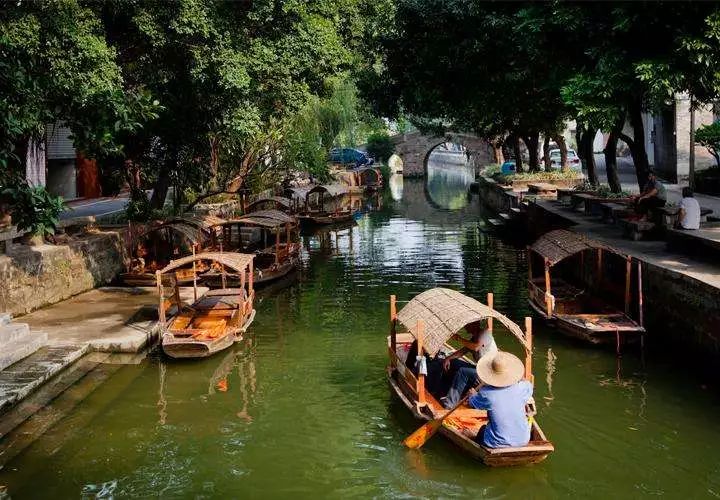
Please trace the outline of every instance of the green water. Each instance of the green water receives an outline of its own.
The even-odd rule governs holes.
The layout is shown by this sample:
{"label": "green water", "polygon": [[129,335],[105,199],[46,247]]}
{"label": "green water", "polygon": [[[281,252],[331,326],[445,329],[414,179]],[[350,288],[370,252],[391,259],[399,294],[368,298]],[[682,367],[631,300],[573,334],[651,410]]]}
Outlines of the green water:
{"label": "green water", "polygon": [[[534,365],[539,422],[557,450],[540,465],[510,469],[490,469],[460,453],[439,435],[418,452],[406,451],[399,442],[418,425],[391,395],[385,377],[388,296],[393,292],[403,301],[432,286],[449,286],[479,298],[493,290],[497,307],[518,322],[527,313],[524,283],[526,267],[523,251],[482,230],[477,197],[468,197],[466,182],[436,183],[432,177],[427,187],[422,181],[394,181],[379,211],[365,214],[353,229],[305,241],[304,269],[298,284],[266,292],[257,304],[257,316],[246,342],[204,361],[173,363],[153,354],[139,365],[122,367],[0,471],[0,482],[13,498],[143,497],[200,498],[508,497],[563,498],[710,497],[720,495],[720,434],[714,417],[719,407],[714,393],[670,363],[671,356],[650,356],[644,368],[635,354],[628,354],[618,363],[613,353],[572,342],[536,322]],[[497,343],[507,348],[512,341],[497,334]]]}

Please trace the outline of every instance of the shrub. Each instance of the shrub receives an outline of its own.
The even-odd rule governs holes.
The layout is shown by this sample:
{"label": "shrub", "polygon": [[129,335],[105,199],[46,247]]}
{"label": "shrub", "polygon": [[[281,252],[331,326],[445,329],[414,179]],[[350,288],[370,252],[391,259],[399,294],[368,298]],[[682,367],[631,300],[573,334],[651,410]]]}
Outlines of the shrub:
{"label": "shrub", "polygon": [[390,137],[386,132],[376,132],[368,135],[367,146],[367,153],[376,160],[382,162],[386,162],[391,155],[393,154],[395,146]]}
{"label": "shrub", "polygon": [[31,186],[24,180],[15,185],[4,189],[2,193],[9,202],[13,221],[20,231],[28,231],[34,236],[42,236],[54,234],[59,222],[59,216],[66,208],[64,200],[60,197],[54,196],[41,186]]}
{"label": "shrub", "polygon": [[705,147],[714,157],[716,161],[716,166],[720,167],[720,121],[717,121],[711,124],[703,126],[698,129],[695,134],[695,142]]}

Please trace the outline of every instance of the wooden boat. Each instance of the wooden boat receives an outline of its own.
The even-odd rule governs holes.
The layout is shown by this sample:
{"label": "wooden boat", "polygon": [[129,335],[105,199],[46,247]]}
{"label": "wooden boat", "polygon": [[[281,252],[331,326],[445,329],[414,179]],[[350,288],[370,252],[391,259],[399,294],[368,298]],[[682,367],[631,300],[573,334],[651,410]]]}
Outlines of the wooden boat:
{"label": "wooden boat", "polygon": [[[300,263],[298,229],[298,223],[295,217],[276,210],[263,210],[244,215],[235,219],[224,221],[218,225],[221,235],[219,249],[226,252],[234,252],[253,253],[255,257],[253,282],[257,285],[265,284],[283,277],[298,269]],[[221,287],[224,275],[216,265],[216,268],[205,273],[202,278],[203,283],[211,287]],[[239,283],[239,276],[235,273],[225,273],[224,282],[234,286]]]}
{"label": "wooden boat", "polygon": [[365,191],[370,192],[381,190],[383,186],[383,175],[379,168],[372,166],[363,166],[352,169],[351,172],[356,176],[358,185],[363,187]]}
{"label": "wooden boat", "polygon": [[[431,393],[425,389],[425,377],[421,374],[417,376],[405,366],[411,343],[417,340],[419,352],[434,356],[441,352],[449,353],[456,350],[446,343],[453,335],[472,322],[486,320],[492,332],[494,319],[517,339],[525,351],[525,379],[533,383],[531,318],[525,318],[525,332],[508,318],[492,308],[492,294],[488,295],[488,305],[449,289],[435,288],[424,292],[412,299],[400,312],[396,313],[396,300],[394,295],[390,297],[390,309],[391,329],[387,339],[389,356],[388,377],[391,388],[412,414],[418,419],[427,421],[441,417],[447,411]],[[441,434],[467,453],[490,466],[505,466],[531,464],[544,460],[555,448],[548,440],[534,417],[534,403],[529,414],[531,425],[531,439],[527,446],[507,448],[489,448],[475,441],[478,431],[488,423],[487,411],[474,409],[463,403],[461,407],[445,420],[439,430]]]}
{"label": "wooden boat", "polygon": [[[172,358],[199,358],[206,357],[229,347],[235,342],[242,339],[243,334],[253,321],[254,315],[253,255],[237,253],[204,252],[172,261],[168,266],[156,272],[156,280],[159,296],[159,321],[161,329],[161,344],[163,352]],[[189,265],[193,266],[199,262],[210,262],[239,275],[240,279],[239,287],[210,290],[198,297],[197,279],[193,282],[194,302],[189,305],[181,302],[178,283],[174,279],[171,286],[167,286],[166,276]],[[249,276],[249,280],[245,280],[245,275]]]}
{"label": "wooden boat", "polygon": [[[151,226],[130,239],[128,252],[132,257],[126,272],[120,274],[120,281],[127,286],[152,287],[156,285],[156,277],[155,272],[165,266],[174,258],[185,256],[212,247],[217,244],[217,233],[214,227],[224,220],[213,216],[200,216],[191,214],[176,218]],[[193,276],[210,268],[203,263],[197,263],[194,273],[191,269],[180,269],[176,271],[176,278],[181,285],[192,284]]]}
{"label": "wooden boat", "polygon": [[[629,336],[642,336],[645,331],[644,327],[630,317],[632,278],[632,258],[618,253],[596,241],[566,230],[554,230],[544,235],[528,248],[529,276],[529,302],[532,308],[547,320],[554,321],[559,329],[568,335],[586,340],[592,343],[614,343],[619,351],[622,341]],[[612,255],[625,269],[624,304],[624,311],[620,311],[599,295],[600,289],[605,289],[604,297],[613,295],[612,284],[603,279],[603,255]],[[559,276],[551,277],[552,268],[565,261],[565,269],[568,275],[574,275],[575,282],[588,282],[587,274],[591,275],[592,287],[576,286],[566,281]],[[637,272],[638,308],[642,309],[641,266],[638,262]],[[536,276],[533,270],[538,263],[542,265],[544,273]]]}
{"label": "wooden boat", "polygon": [[245,211],[246,213],[250,213],[262,210],[277,210],[289,214],[294,213],[293,201],[289,198],[280,196],[272,196],[258,199],[248,205]]}
{"label": "wooden boat", "polygon": [[314,187],[307,191],[305,198],[305,205],[303,210],[299,214],[298,218],[303,225],[322,225],[333,224],[352,220],[353,214],[349,204],[349,192],[346,186],[338,184],[331,184],[329,185],[319,185]]}

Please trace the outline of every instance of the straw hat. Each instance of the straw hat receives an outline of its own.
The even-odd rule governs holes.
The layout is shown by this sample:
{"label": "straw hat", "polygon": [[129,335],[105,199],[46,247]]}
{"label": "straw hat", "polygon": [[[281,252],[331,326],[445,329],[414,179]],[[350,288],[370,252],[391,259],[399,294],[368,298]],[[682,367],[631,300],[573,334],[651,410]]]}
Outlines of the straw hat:
{"label": "straw hat", "polygon": [[482,357],[477,364],[476,368],[479,379],[485,384],[496,387],[507,387],[519,381],[522,377],[524,373],[524,366],[522,361],[514,355],[510,353],[502,351],[498,351],[494,356],[492,354]]}

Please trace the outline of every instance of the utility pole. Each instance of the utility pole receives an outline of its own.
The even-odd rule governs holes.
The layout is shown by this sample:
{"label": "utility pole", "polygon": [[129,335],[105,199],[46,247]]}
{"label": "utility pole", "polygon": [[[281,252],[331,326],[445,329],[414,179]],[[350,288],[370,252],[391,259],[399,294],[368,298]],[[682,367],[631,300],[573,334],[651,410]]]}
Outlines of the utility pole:
{"label": "utility pole", "polygon": [[694,190],[695,186],[695,178],[694,180],[695,172],[695,110],[692,93],[690,96],[689,102],[690,110],[690,138],[689,161],[689,170],[688,174],[689,187]]}

